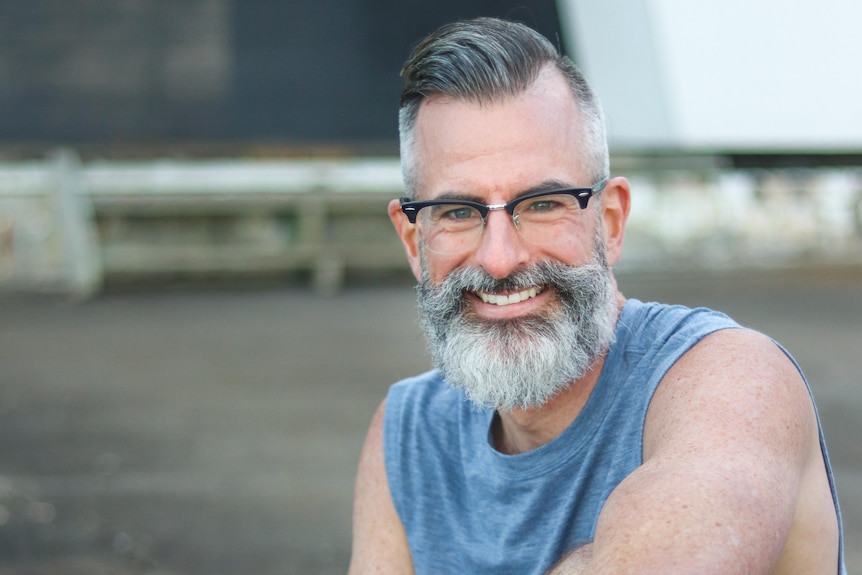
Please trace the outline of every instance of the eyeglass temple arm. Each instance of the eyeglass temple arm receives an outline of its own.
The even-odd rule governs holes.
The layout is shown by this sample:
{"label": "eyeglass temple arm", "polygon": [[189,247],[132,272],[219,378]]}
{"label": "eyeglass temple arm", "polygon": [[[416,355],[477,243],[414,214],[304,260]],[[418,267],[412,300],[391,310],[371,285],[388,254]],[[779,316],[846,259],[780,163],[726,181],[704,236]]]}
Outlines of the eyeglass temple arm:
{"label": "eyeglass temple arm", "polygon": [[409,198],[403,197],[399,199],[401,207],[402,212],[406,215],[408,219],[411,224],[415,224],[418,212],[417,207],[408,205],[404,205],[412,200]]}
{"label": "eyeglass temple arm", "polygon": [[588,189],[590,191],[585,191],[576,196],[582,210],[586,208],[591,197],[600,193],[604,189],[609,179],[606,177]]}

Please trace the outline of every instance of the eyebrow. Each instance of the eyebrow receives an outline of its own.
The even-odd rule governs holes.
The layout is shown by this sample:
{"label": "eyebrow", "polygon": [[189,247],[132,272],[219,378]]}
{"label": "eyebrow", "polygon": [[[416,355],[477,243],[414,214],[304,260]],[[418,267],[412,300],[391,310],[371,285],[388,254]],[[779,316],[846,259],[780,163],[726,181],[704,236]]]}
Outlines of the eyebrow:
{"label": "eyebrow", "polygon": [[[510,202],[532,193],[539,192],[549,191],[557,189],[571,189],[577,187],[559,180],[546,180],[538,184],[530,187],[521,191],[508,202]],[[484,201],[476,195],[454,191],[450,192],[445,192],[433,199],[435,200],[462,201],[468,201],[480,204],[485,205]]]}

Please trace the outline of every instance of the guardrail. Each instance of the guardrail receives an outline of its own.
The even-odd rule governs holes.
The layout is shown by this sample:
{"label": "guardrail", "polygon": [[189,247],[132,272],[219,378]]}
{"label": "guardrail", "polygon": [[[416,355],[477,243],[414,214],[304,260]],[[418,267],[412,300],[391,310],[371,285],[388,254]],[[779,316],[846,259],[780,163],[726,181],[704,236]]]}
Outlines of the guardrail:
{"label": "guardrail", "polygon": [[92,217],[80,176],[80,165],[75,155],[68,152],[59,152],[48,162],[31,162],[9,165],[0,165],[0,288],[17,290],[68,291],[78,295],[86,295],[98,289],[101,276],[101,268],[96,248],[97,242],[91,225]]}
{"label": "guardrail", "polygon": [[[61,291],[87,297],[112,278],[146,278],[307,272],[315,288],[327,292],[339,289],[349,271],[407,271],[406,258],[386,214],[387,202],[403,193],[397,158],[274,161],[234,160],[120,162],[96,161],[82,164],[72,151],[61,151],[44,161],[0,163],[0,290]],[[626,174],[632,182],[634,200],[621,267],[627,269],[683,267],[721,269],[754,266],[780,267],[815,261],[862,266],[862,168],[787,170],[731,170],[709,167],[684,170],[631,169]]]}
{"label": "guardrail", "polygon": [[314,286],[321,291],[337,290],[349,269],[372,270],[407,269],[403,250],[389,223],[386,207],[389,200],[402,194],[400,167],[396,159],[273,161],[214,161],[93,162],[83,166],[72,153],[64,150],[47,161],[0,165],[0,284],[12,289],[65,290],[83,296],[98,290],[105,277],[153,277],[269,273],[284,271],[309,271]]}
{"label": "guardrail", "polygon": [[638,268],[649,267],[670,268],[689,267],[716,270],[746,268],[776,268],[822,266],[862,267],[862,167],[849,168],[668,170],[628,173],[633,189],[632,213],[629,218],[623,264]]}

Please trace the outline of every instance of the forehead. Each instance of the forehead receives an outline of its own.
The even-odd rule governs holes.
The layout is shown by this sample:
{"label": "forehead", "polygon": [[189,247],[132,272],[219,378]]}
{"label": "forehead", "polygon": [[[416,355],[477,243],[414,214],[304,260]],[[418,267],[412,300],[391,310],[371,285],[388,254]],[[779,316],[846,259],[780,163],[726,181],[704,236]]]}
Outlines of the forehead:
{"label": "forehead", "polygon": [[555,68],[546,68],[528,90],[517,96],[490,103],[480,103],[441,96],[431,96],[420,107],[415,130],[415,145],[420,196],[432,197],[449,192],[461,192],[479,196],[511,197],[544,181],[553,180],[575,185],[588,185],[581,178],[580,143],[580,118],[575,100],[563,76]]}

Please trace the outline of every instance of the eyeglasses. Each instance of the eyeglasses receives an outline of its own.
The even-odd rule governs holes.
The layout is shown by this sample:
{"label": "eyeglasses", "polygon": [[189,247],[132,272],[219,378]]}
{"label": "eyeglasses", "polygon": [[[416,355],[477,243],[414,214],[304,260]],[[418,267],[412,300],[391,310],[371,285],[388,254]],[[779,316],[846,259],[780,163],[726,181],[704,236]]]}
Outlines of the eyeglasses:
{"label": "eyeglasses", "polygon": [[588,188],[566,188],[531,192],[516,198],[509,203],[488,205],[467,200],[451,200],[447,199],[411,201],[407,198],[400,198],[401,209],[411,223],[417,225],[424,245],[430,251],[440,254],[455,254],[468,252],[478,247],[490,211],[506,210],[510,215],[516,228],[524,240],[535,245],[550,246],[564,241],[571,226],[588,206],[589,199],[603,190],[607,183],[605,179]]}

